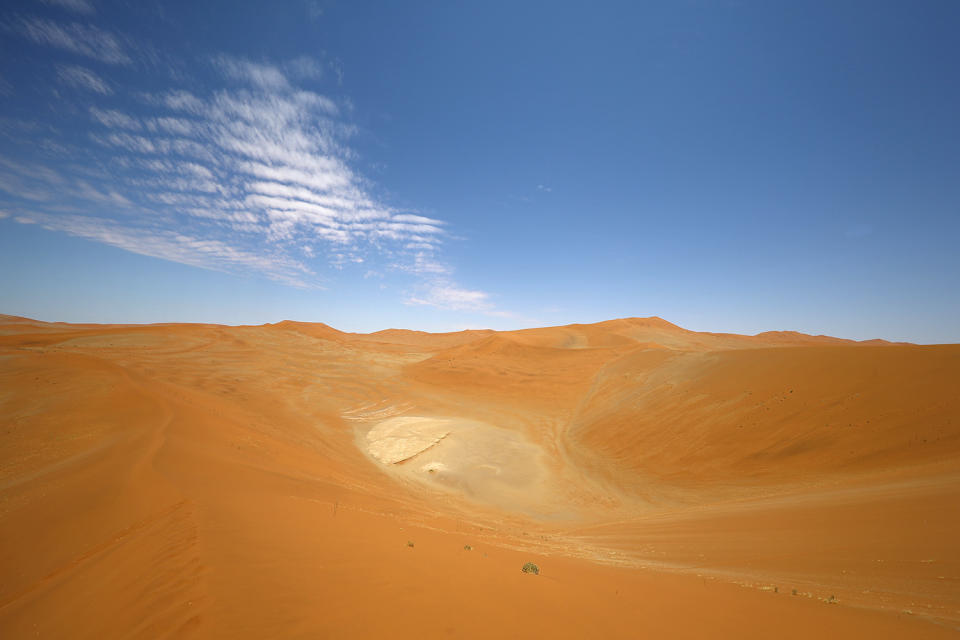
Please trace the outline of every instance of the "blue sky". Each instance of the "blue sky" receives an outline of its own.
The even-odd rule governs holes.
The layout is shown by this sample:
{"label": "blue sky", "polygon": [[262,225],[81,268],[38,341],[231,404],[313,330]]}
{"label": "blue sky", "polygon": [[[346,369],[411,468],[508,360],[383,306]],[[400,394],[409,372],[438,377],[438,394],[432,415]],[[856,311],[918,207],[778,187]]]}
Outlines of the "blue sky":
{"label": "blue sky", "polygon": [[0,22],[0,312],[63,321],[263,323],[291,317],[365,332],[393,326],[430,330],[488,327],[503,329],[657,315],[692,329],[749,333],[773,329],[929,342],[960,342],[960,93],[957,2],[776,2],[512,3],[233,2],[173,3],[49,0],[4,4]]}

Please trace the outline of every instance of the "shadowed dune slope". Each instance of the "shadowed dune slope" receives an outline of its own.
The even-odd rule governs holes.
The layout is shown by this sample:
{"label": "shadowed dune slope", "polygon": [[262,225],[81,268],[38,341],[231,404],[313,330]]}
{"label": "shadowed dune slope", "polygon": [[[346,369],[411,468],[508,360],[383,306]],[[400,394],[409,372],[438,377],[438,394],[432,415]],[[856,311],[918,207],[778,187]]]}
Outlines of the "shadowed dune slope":
{"label": "shadowed dune slope", "polygon": [[[960,634],[960,345],[862,343],[782,331],[746,336],[688,331],[657,317],[507,332],[473,331],[440,334],[394,329],[361,336],[320,324],[287,322],[255,327],[204,325],[72,325],[1,316],[0,338],[0,637],[145,638],[381,637],[944,638]],[[540,565],[539,576],[519,571],[528,560]]]}
{"label": "shadowed dune slope", "polygon": [[596,377],[568,431],[573,451],[593,453],[613,469],[642,473],[646,477],[678,484],[740,484],[808,481],[815,477],[854,474],[936,463],[950,464],[960,458],[960,429],[956,422],[960,409],[960,346],[924,347],[922,346],[773,348],[700,353],[631,352],[607,364]]}

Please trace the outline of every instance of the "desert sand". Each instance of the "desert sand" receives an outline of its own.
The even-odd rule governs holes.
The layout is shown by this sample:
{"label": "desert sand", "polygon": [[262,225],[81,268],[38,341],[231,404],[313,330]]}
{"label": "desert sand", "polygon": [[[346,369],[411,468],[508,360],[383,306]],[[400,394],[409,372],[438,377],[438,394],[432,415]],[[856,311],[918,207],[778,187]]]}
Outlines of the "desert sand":
{"label": "desert sand", "polygon": [[[691,332],[654,317],[509,332],[475,331],[441,334],[396,330],[351,335],[321,324],[286,322],[266,326],[164,325],[69,325],[0,315],[0,638],[353,638],[357,637],[582,638],[950,638],[960,637],[960,345],[921,346],[777,332],[749,336]],[[540,575],[522,573],[526,561],[538,564]]]}

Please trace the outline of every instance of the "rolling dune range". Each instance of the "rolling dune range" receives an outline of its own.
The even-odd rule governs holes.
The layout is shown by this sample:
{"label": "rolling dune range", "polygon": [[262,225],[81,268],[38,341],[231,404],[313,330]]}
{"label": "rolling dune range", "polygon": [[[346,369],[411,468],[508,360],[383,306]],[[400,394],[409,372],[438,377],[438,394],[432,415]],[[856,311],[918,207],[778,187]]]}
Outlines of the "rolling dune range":
{"label": "rolling dune range", "polygon": [[[936,638],[960,634],[960,345],[921,346],[772,332],[751,336],[692,332],[655,317],[507,332],[477,331],[437,334],[398,330],[352,335],[318,323],[288,322],[252,327],[205,325],[68,325],[0,315],[0,637],[537,637]],[[520,573],[527,560],[540,565],[540,576]]]}

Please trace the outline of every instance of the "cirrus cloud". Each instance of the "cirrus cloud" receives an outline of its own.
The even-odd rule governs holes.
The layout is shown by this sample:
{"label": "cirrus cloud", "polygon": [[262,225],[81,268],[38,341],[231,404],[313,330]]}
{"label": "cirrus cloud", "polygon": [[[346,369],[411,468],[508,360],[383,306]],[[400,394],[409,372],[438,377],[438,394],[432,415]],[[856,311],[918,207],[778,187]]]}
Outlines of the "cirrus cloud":
{"label": "cirrus cloud", "polygon": [[[0,154],[0,204],[16,219],[144,255],[220,271],[257,273],[292,286],[323,288],[328,283],[323,268],[339,270],[362,264],[365,272],[394,272],[414,279],[417,293],[405,302],[451,310],[499,314],[487,293],[462,287],[453,280],[453,269],[441,253],[450,227],[443,219],[394,207],[377,194],[376,186],[358,169],[358,157],[350,143],[358,129],[344,114],[352,113],[351,103],[299,86],[298,82],[323,79],[323,65],[308,56],[277,63],[222,54],[205,57],[215,75],[190,89],[153,76],[146,90],[130,87],[108,74],[106,78],[74,61],[56,66],[56,80],[64,86],[85,91],[88,103],[79,122],[73,123],[70,138],[46,140],[45,148],[58,149],[59,171]],[[140,66],[128,40],[91,25],[22,17],[14,28],[33,43],[116,67]],[[77,0],[78,12],[87,4]]]}

